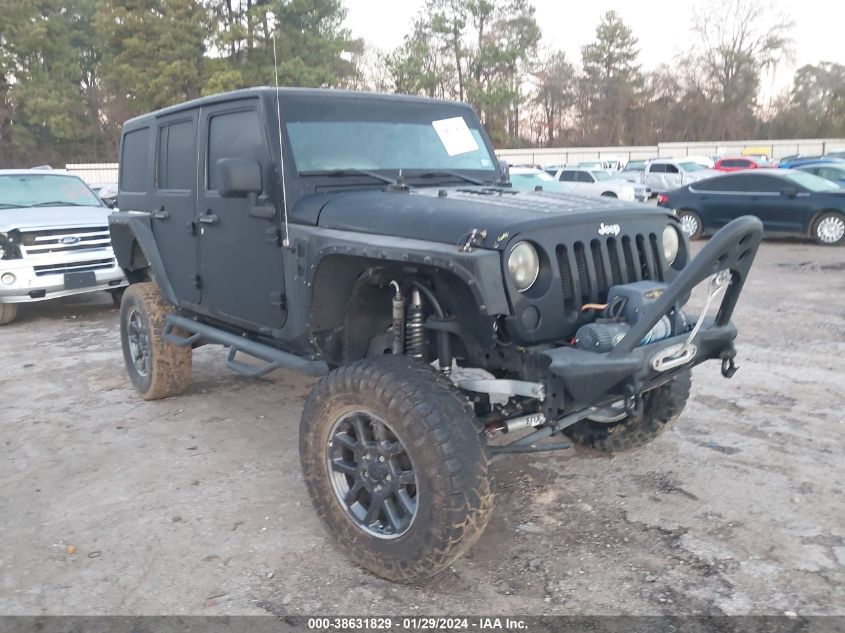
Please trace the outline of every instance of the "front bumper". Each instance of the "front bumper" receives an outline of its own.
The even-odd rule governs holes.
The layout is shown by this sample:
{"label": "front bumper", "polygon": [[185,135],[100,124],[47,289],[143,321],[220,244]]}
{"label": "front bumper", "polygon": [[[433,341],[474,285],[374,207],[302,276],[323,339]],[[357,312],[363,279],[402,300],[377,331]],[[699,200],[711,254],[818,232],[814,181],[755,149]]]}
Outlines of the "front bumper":
{"label": "front bumper", "polygon": [[[546,385],[546,417],[555,419],[569,412],[620,398],[636,398],[644,392],[671,379],[676,374],[709,359],[722,359],[724,375],[733,374],[734,342],[737,332],[730,319],[762,238],[762,224],[757,218],[745,216],[730,223],[715,235],[700,252],[677,276],[631,328],[627,335],[609,352],[597,353],[569,346],[539,351],[541,372],[540,378]],[[681,331],[671,337],[646,345],[639,344],[663,316],[678,311],[695,286],[721,272],[729,282],[722,290],[721,302],[715,317],[704,319],[686,348],[683,356],[673,356],[671,352],[682,349],[690,337],[691,331]]]}
{"label": "front bumper", "polygon": [[[123,272],[114,262],[109,266],[94,270],[94,284],[79,288],[65,288],[65,273],[36,274],[36,266],[47,261],[40,258],[36,260],[24,258],[12,260],[0,260],[0,303],[25,303],[46,300],[84,293],[121,288],[127,285]],[[102,258],[113,257],[110,251]],[[71,265],[75,262],[70,260],[66,264]]]}

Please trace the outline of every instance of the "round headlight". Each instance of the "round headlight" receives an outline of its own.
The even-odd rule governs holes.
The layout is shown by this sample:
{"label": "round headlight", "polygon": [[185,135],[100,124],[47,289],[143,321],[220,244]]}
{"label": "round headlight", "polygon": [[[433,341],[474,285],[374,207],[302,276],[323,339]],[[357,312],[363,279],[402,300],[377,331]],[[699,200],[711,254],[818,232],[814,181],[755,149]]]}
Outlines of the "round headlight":
{"label": "round headlight", "polygon": [[670,265],[674,262],[678,254],[680,245],[680,240],[678,232],[672,225],[667,225],[664,230],[662,238],[664,257],[667,263]]}
{"label": "round headlight", "polygon": [[528,242],[523,241],[517,243],[512,249],[508,258],[508,269],[514,284],[519,291],[523,292],[529,289],[534,283],[538,277],[540,265],[539,257],[535,248]]}

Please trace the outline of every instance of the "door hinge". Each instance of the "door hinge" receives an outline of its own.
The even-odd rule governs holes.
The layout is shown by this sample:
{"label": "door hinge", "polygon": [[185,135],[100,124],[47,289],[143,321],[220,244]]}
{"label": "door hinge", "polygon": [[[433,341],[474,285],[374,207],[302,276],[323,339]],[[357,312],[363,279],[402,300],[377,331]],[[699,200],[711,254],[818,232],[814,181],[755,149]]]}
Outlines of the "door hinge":
{"label": "door hinge", "polygon": [[202,281],[200,275],[194,275],[193,280],[193,284],[196,289],[201,289],[202,287]]}
{"label": "door hinge", "polygon": [[286,295],[279,291],[271,291],[270,296],[270,304],[279,307],[281,311],[286,311]]}
{"label": "door hinge", "polygon": [[265,230],[265,234],[269,237],[266,238],[268,242],[275,244],[278,246],[282,246],[281,234],[281,230],[276,227],[272,227]]}

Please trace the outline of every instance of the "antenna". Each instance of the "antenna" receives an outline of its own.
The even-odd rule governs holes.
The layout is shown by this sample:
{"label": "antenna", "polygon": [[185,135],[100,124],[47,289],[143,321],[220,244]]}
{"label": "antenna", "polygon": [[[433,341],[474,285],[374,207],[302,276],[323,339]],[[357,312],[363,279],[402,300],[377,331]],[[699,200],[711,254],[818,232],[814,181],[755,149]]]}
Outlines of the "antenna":
{"label": "antenna", "polygon": [[288,212],[286,196],[285,169],[283,152],[282,123],[281,117],[277,59],[276,46],[276,38],[274,33],[273,42],[273,51],[277,112],[279,149],[280,167],[282,194],[283,215],[285,232],[282,244],[285,247],[290,247],[288,219]]}

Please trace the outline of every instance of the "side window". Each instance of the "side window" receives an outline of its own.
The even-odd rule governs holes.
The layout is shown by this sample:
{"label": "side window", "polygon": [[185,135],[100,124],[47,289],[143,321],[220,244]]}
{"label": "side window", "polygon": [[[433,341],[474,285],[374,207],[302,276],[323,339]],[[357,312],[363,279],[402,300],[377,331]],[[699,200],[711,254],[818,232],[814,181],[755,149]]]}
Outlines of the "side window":
{"label": "side window", "polygon": [[746,176],[746,191],[754,193],[778,193],[783,188],[784,184],[781,180],[768,176],[754,174]]}
{"label": "side window", "polygon": [[265,140],[258,113],[255,109],[216,114],[209,119],[207,158],[207,190],[216,190],[216,162],[222,158],[251,158],[257,160],[262,164],[266,163],[267,151],[265,145]]}
{"label": "side window", "polygon": [[577,179],[577,173],[572,171],[562,171],[559,180],[566,182],[575,182]]}
{"label": "side window", "polygon": [[164,125],[159,128],[157,155],[156,182],[158,190],[193,190],[196,182],[196,152],[193,120],[186,120]]}
{"label": "side window", "polygon": [[671,164],[665,164],[664,166],[666,174],[667,173],[671,173],[675,174],[679,173],[679,169],[675,165]]}
{"label": "side window", "polygon": [[666,169],[665,168],[665,164],[660,163],[650,164],[648,168],[649,173],[665,173]]}
{"label": "side window", "polygon": [[732,175],[720,176],[692,183],[689,188],[699,191],[714,192],[739,192],[745,190],[746,175]]}
{"label": "side window", "polygon": [[578,172],[577,177],[578,175],[578,182],[591,183],[596,182],[592,175],[586,172]]}
{"label": "side window", "polygon": [[743,167],[747,166],[745,162],[740,160],[734,159],[725,159],[720,162],[723,167]]}
{"label": "side window", "polygon": [[149,146],[150,128],[142,128],[124,134],[121,145],[121,154],[119,179],[120,183],[119,187],[121,191],[134,192],[146,192],[147,174],[148,166],[147,162]]}

